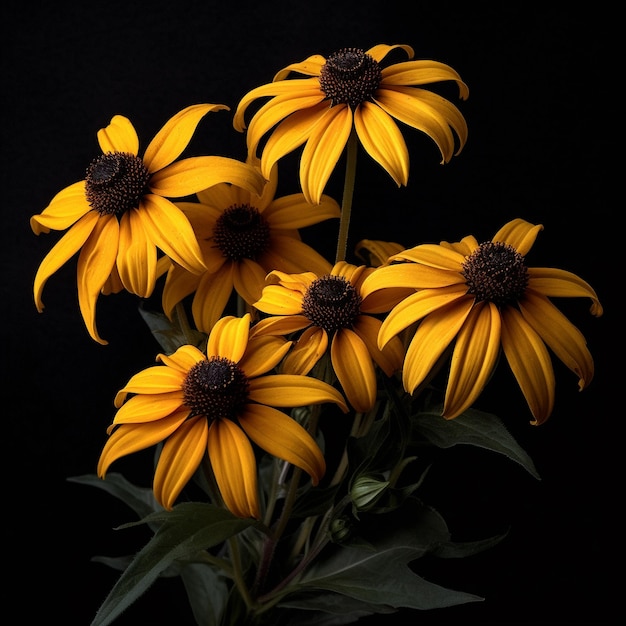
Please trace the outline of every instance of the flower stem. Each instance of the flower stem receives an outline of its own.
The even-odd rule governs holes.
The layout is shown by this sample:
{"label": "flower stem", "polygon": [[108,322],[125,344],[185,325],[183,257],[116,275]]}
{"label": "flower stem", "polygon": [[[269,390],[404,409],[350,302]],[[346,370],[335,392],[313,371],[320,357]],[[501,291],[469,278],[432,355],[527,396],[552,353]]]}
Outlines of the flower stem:
{"label": "flower stem", "polygon": [[348,232],[350,223],[351,211],[355,182],[357,153],[358,143],[356,134],[353,128],[347,143],[346,165],[339,231],[336,254],[335,263],[345,260],[346,256]]}
{"label": "flower stem", "polygon": [[195,345],[192,330],[188,320],[187,314],[183,305],[181,301],[175,305],[174,316],[179,327],[183,333],[186,343],[190,345]]}

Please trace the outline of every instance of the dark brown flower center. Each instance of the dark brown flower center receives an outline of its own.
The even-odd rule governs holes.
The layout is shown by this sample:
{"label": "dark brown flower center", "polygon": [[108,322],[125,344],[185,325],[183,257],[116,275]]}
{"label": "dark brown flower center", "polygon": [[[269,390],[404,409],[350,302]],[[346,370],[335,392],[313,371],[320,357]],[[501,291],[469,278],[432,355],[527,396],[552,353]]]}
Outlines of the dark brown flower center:
{"label": "dark brown flower center", "polygon": [[198,362],[190,369],[183,384],[184,402],[191,410],[191,416],[202,415],[208,419],[227,418],[235,420],[246,404],[248,395],[248,379],[242,370],[233,362],[226,358],[220,357],[211,357],[210,359]]}
{"label": "dark brown flower center", "polygon": [[246,204],[244,205],[235,205],[225,210],[216,222],[213,236],[213,240],[224,256],[234,261],[238,261],[244,258],[255,260],[269,248],[270,227],[267,221],[255,207]]}
{"label": "dark brown flower center", "polygon": [[130,153],[115,152],[101,155],[93,161],[87,169],[86,178],[86,197],[89,204],[102,215],[114,214],[119,217],[129,210],[138,207],[140,199],[148,190],[149,173],[142,159]]}
{"label": "dark brown flower center", "polygon": [[341,328],[351,327],[360,313],[361,298],[357,291],[351,283],[341,276],[327,275],[314,281],[307,291],[303,299],[303,313],[313,324],[324,329],[330,334]]}
{"label": "dark brown flower center", "polygon": [[514,303],[522,297],[528,285],[528,271],[523,256],[510,245],[497,242],[485,242],[463,262],[462,274],[465,278],[469,289],[469,293],[474,295],[477,301],[489,301],[501,306]]}
{"label": "dark brown flower center", "polygon": [[321,90],[330,99],[333,106],[339,104],[347,104],[353,109],[363,102],[372,98],[382,79],[381,69],[377,61],[360,49],[354,48],[344,48],[328,57],[321,69],[319,78]]}

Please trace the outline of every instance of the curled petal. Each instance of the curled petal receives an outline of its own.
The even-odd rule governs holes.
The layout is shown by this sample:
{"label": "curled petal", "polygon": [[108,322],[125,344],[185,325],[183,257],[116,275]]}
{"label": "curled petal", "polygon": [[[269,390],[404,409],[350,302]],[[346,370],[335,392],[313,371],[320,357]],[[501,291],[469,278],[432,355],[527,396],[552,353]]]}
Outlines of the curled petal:
{"label": "curled petal", "polygon": [[501,242],[512,246],[520,254],[525,257],[534,244],[537,236],[543,229],[543,224],[536,225],[519,218],[510,221],[501,228],[491,240],[495,242]]}
{"label": "curled petal", "polygon": [[248,344],[248,340],[251,316],[247,313],[241,317],[227,316],[220,319],[214,326],[208,338],[207,353],[208,358],[215,356],[227,358],[235,363],[239,363],[243,356]]}
{"label": "curled petal", "polygon": [[164,440],[181,425],[187,416],[187,412],[177,412],[165,418],[145,424],[125,424],[116,428],[109,437],[102,451],[98,462],[97,475],[103,479],[111,464],[118,459],[128,455],[148,448]]}
{"label": "curled petal", "polygon": [[505,356],[528,404],[533,416],[532,425],[539,425],[546,421],[552,412],[554,404],[555,382],[555,377],[549,353],[542,339],[516,309],[512,307],[507,307],[502,310],[502,345]]}
{"label": "curled petal", "polygon": [[168,438],[161,451],[155,471],[153,485],[154,495],[158,502],[167,510],[171,509],[182,490],[195,473],[207,451],[207,445],[208,431],[206,419],[201,415],[183,422]]}
{"label": "curled petal", "polygon": [[98,141],[103,153],[114,152],[125,152],[137,156],[139,147],[139,140],[135,129],[129,119],[121,115],[115,115],[108,126],[98,131],[97,136]]}
{"label": "curled petal", "polygon": [[492,303],[481,303],[472,309],[457,337],[452,357],[450,371],[444,404],[443,416],[449,419],[455,418],[472,405],[482,392],[491,375],[500,351],[501,319],[497,307]]}
{"label": "curled petal", "polygon": [[281,371],[288,374],[295,374],[304,375],[309,373],[314,366],[326,352],[328,347],[328,335],[325,330],[316,326],[311,326],[305,329],[293,347],[290,353],[286,355],[281,367]]}
{"label": "curled petal", "polygon": [[153,173],[172,163],[182,153],[189,143],[201,119],[210,111],[229,110],[226,105],[210,104],[195,104],[187,107],[171,117],[155,136],[146,149],[143,160],[149,172]]}
{"label": "curled petal", "polygon": [[276,73],[273,79],[274,82],[284,80],[289,74],[293,72],[310,76],[319,76],[321,71],[322,66],[326,63],[326,59],[321,55],[316,55],[308,56],[308,58],[301,62],[290,64]]}
{"label": "curled petal", "polygon": [[260,518],[260,512],[258,499],[256,458],[251,444],[247,437],[240,427],[228,419],[218,419],[211,424],[208,435],[208,448],[209,456],[214,475],[224,502],[232,513],[242,518]]}
{"label": "curled petal", "polygon": [[206,359],[206,355],[199,349],[192,345],[183,345],[170,355],[160,354],[157,357],[157,361],[161,362],[171,368],[186,375],[189,370],[197,363]]}
{"label": "curled petal", "polygon": [[310,404],[318,404],[330,402],[338,405],[346,413],[348,408],[342,395],[332,386],[318,379],[309,376],[282,374],[276,374],[253,379],[249,384],[249,397],[251,401],[277,407],[298,407]]}
{"label": "curled petal", "polygon": [[33,215],[30,220],[31,228],[36,235],[47,233],[51,230],[64,230],[68,228],[84,215],[92,209],[87,200],[85,194],[85,181],[83,180],[67,187],[56,194],[49,204],[41,214]]}
{"label": "curled petal", "polygon": [[333,368],[349,402],[357,412],[366,412],[372,408],[376,400],[377,390],[376,375],[372,360],[366,345],[355,332],[346,328],[344,328],[335,333],[331,345],[331,357]]}
{"label": "curled petal", "polygon": [[240,417],[241,426],[252,440],[269,454],[288,462],[309,474],[313,485],[317,485],[324,475],[326,468],[324,457],[319,447],[311,435],[291,417],[271,407],[253,404],[248,404],[245,411]]}

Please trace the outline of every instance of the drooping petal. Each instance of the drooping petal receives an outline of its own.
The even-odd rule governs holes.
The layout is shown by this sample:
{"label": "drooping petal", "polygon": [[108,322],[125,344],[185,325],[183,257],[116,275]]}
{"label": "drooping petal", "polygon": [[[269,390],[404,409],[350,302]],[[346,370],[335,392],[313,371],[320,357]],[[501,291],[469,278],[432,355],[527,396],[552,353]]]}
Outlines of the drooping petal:
{"label": "drooping petal", "polygon": [[382,321],[369,315],[359,315],[353,324],[353,330],[357,334],[367,347],[369,353],[378,366],[384,371],[387,376],[391,376],[396,371],[401,369],[404,357],[404,348],[401,340],[397,337],[393,337],[387,342],[382,350],[378,348],[377,340],[382,323]]}
{"label": "drooping petal", "polygon": [[432,312],[447,306],[456,301],[466,300],[473,302],[473,296],[464,297],[467,290],[465,286],[454,285],[437,289],[424,289],[409,296],[403,300],[391,310],[384,320],[379,331],[378,345],[381,347],[386,345],[390,339],[412,324],[422,319]]}
{"label": "drooping petal", "polygon": [[78,258],[77,269],[77,282],[79,307],[89,333],[94,340],[102,344],[108,343],[98,335],[95,321],[96,303],[102,288],[110,275],[115,262],[118,250],[119,230],[119,224],[115,215],[110,215],[97,220],[91,233],[83,245]]}
{"label": "drooping petal", "polygon": [[167,199],[153,194],[146,194],[143,198],[137,213],[140,218],[148,238],[171,259],[192,273],[200,273],[206,270],[195,234],[188,220],[180,209]]}
{"label": "drooping petal", "polygon": [[227,182],[238,186],[258,195],[262,195],[265,179],[257,169],[245,163],[229,157],[213,156],[198,156],[179,160],[167,166],[153,174],[149,183],[151,191],[157,195],[170,198],[182,198],[206,189],[218,183]]}
{"label": "drooping petal", "polygon": [[202,332],[209,333],[224,312],[233,290],[233,263],[227,262],[218,271],[212,274],[207,272],[203,274],[196,288],[196,292],[192,302],[192,315],[197,328]]}
{"label": "drooping petal", "polygon": [[273,228],[282,229],[298,229],[319,223],[327,219],[340,218],[341,210],[338,203],[329,196],[323,194],[319,204],[313,205],[307,202],[303,194],[297,193],[276,198],[266,209],[263,214]]}
{"label": "drooping petal", "polygon": [[399,187],[408,185],[409,167],[409,152],[402,134],[393,118],[382,108],[371,102],[365,101],[355,110],[354,125],[359,139],[366,152],[380,165],[385,169]]}
{"label": "drooping petal", "polygon": [[205,416],[197,416],[182,423],[166,440],[161,451],[155,471],[153,485],[153,489],[156,500],[167,510],[171,509],[183,489],[195,473],[207,451],[208,428]]}
{"label": "drooping petal", "polygon": [[244,355],[238,365],[249,380],[266,373],[278,365],[278,364],[291,348],[292,342],[286,340],[282,337],[265,335],[249,338],[248,346]]}
{"label": "drooping petal", "polygon": [[319,204],[323,192],[329,178],[342,154],[351,132],[353,124],[353,117],[351,109],[346,105],[338,105],[328,109],[312,129],[302,154],[300,164],[300,180],[302,191],[307,201],[313,204]]}
{"label": "drooping petal", "polygon": [[508,362],[526,400],[534,418],[530,424],[539,425],[546,421],[552,412],[554,404],[555,378],[549,353],[542,339],[516,309],[512,307],[505,307],[502,311],[502,347]]}
{"label": "drooping petal", "polygon": [[492,373],[500,351],[501,320],[498,308],[492,303],[483,302],[473,308],[457,336],[452,356],[449,376],[444,403],[443,416],[448,419],[453,419],[462,413],[473,404],[482,392]]}
{"label": "drooping petal", "polygon": [[[184,406],[184,393],[181,388],[177,390],[163,393],[149,394],[142,394],[133,396],[124,403],[118,410],[113,420],[113,424],[143,423],[150,422],[162,419],[176,412],[183,410]],[[189,413],[189,409],[185,410]]]}
{"label": "drooping petal", "polygon": [[217,104],[197,104],[186,107],[170,118],[154,137],[146,149],[143,160],[149,172],[153,173],[167,166],[180,156],[189,143],[201,119],[210,111],[229,110],[229,106]]}
{"label": "drooping petal", "polygon": [[166,393],[181,390],[185,377],[184,373],[169,367],[165,367],[160,365],[147,368],[132,376],[123,388],[118,391],[115,398],[114,404],[118,409],[124,403],[128,394],[155,394]]}
{"label": "drooping petal", "polygon": [[114,430],[105,443],[98,462],[97,473],[99,477],[104,478],[108,469],[113,462],[125,456],[148,448],[164,440],[184,422],[188,413],[179,411],[165,418],[153,422],[138,424],[125,424],[118,427]]}
{"label": "drooping petal", "polygon": [[542,339],[562,362],[579,377],[578,385],[580,390],[588,386],[594,375],[594,364],[592,356],[587,347],[583,334],[546,297],[527,289],[524,297],[519,303],[520,309],[524,318],[542,338]]}
{"label": "drooping petal", "polygon": [[501,242],[512,246],[520,255],[525,256],[530,251],[538,235],[543,229],[543,224],[536,225],[519,218],[510,221],[501,228],[492,239],[493,242]]}
{"label": "drooping petal", "polygon": [[222,497],[227,507],[233,514],[243,518],[251,517],[260,519],[260,512],[258,499],[256,458],[251,444],[241,428],[228,419],[220,419],[215,421],[209,426],[208,443],[208,450],[212,468]]}
{"label": "drooping petal", "polygon": [[342,328],[336,332],[331,343],[331,359],[333,368],[349,402],[357,412],[367,412],[372,408],[376,400],[377,390],[376,375],[372,360],[366,345],[355,332],[347,328]]}
{"label": "drooping petal", "polygon": [[143,298],[149,298],[153,291],[156,283],[157,255],[156,246],[149,240],[143,227],[143,223],[136,210],[132,209],[124,214],[120,221],[119,249],[117,256],[117,267],[120,278],[126,290]]}
{"label": "drooping petal", "polygon": [[251,305],[260,299],[265,283],[265,279],[267,271],[260,266],[257,262],[247,258],[243,258],[237,263],[232,263],[233,269],[232,277],[234,289],[244,301]]}
{"label": "drooping petal", "polygon": [[331,271],[331,263],[312,247],[293,237],[280,235],[275,232],[270,235],[269,249],[258,260],[270,271],[278,269],[290,273],[298,273],[308,269],[321,277]]}
{"label": "drooping petal", "polygon": [[315,326],[311,326],[305,329],[290,351],[285,357],[281,367],[281,371],[288,374],[307,375],[314,366],[326,352],[328,347],[328,334],[322,328]]}
{"label": "drooping petal", "polygon": [[206,355],[199,349],[192,345],[184,345],[179,348],[171,355],[159,354],[156,360],[186,375],[189,370],[196,364],[201,361],[206,360]]}
{"label": "drooping petal", "polygon": [[249,382],[249,397],[250,401],[277,407],[296,407],[305,406],[309,404],[334,403],[340,407],[343,412],[347,412],[348,408],[342,395],[332,386],[316,378],[308,376],[284,374],[268,375],[254,379]]}
{"label": "drooping petal", "polygon": [[413,60],[391,65],[382,69],[382,77],[381,86],[396,85],[400,86],[423,85],[439,82],[448,81],[454,81],[457,85],[459,89],[459,95],[462,100],[466,100],[469,96],[469,89],[456,70],[446,64],[430,60]]}
{"label": "drooping petal", "polygon": [[253,404],[248,404],[244,412],[240,417],[241,426],[249,437],[258,445],[268,453],[289,463],[305,471],[311,477],[312,485],[316,486],[324,475],[326,468],[324,457],[319,447],[311,435],[291,417],[271,407]]}
{"label": "drooping petal", "polygon": [[565,270],[550,268],[528,268],[529,279],[528,288],[549,297],[589,297],[592,301],[590,311],[593,316],[600,317],[603,313],[603,308],[594,289],[585,281],[577,275]]}
{"label": "drooping petal", "polygon": [[261,157],[261,168],[263,175],[267,177],[275,164],[285,156],[303,144],[309,137],[313,128],[325,114],[329,107],[328,102],[323,102],[313,107],[295,112],[281,122],[267,139]]}
{"label": "drooping petal", "polygon": [[139,139],[136,131],[129,119],[121,115],[115,115],[108,126],[99,130],[97,134],[98,143],[103,153],[114,152],[125,152],[137,156],[139,147]]}
{"label": "drooping petal", "polygon": [[226,358],[237,364],[241,360],[248,344],[248,340],[251,316],[247,313],[241,317],[229,316],[223,317],[217,321],[210,333],[207,346],[207,358],[215,356]]}
{"label": "drooping petal", "polygon": [[462,327],[473,306],[473,299],[460,299],[443,308],[432,313],[421,321],[408,347],[404,362],[403,373],[403,384],[406,391],[412,394],[419,385],[425,380]]}
{"label": "drooping petal", "polygon": [[31,228],[36,236],[42,233],[47,233],[51,230],[64,230],[68,228],[84,215],[92,209],[88,202],[85,195],[85,181],[83,180],[67,187],[55,195],[48,206],[39,215],[33,215],[30,220]]}
{"label": "drooping petal", "polygon": [[54,246],[44,258],[38,268],[34,281],[33,291],[35,303],[38,311],[42,312],[44,308],[42,300],[42,293],[47,280],[61,267],[78,252],[94,230],[99,219],[99,215],[95,211],[88,213],[75,224]]}

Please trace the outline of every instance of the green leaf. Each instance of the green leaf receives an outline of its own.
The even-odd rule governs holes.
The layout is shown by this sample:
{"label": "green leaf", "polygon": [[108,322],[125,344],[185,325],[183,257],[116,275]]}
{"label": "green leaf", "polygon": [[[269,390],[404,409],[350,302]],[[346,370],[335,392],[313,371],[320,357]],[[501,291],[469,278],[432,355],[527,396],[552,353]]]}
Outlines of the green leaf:
{"label": "green leaf", "polygon": [[171,321],[162,313],[146,310],[143,306],[139,306],[139,312],[155,338],[167,354],[172,354],[183,345],[190,344],[199,347],[203,346],[206,342],[206,335],[196,330],[189,328],[185,331]]}
{"label": "green leaf", "polygon": [[[395,608],[433,609],[482,600],[479,596],[448,589],[422,579],[408,567],[409,563],[429,553],[435,552],[439,547],[450,542],[450,534],[444,521],[438,513],[413,498],[410,505],[396,516],[404,525],[386,532],[379,531],[386,526],[379,527],[375,536],[368,538],[375,550],[349,546],[335,547],[329,556],[311,566],[304,574],[297,585],[298,591],[320,589],[340,594],[361,602],[370,607]],[[294,601],[289,597],[283,604]],[[307,606],[313,608],[313,599]],[[300,608],[308,608],[300,603]]]}
{"label": "green leaf", "polygon": [[436,446],[442,448],[449,448],[458,444],[466,444],[484,448],[503,455],[520,465],[536,479],[541,480],[540,476],[531,458],[516,441],[499,418],[495,415],[473,409],[466,410],[463,414],[452,420],[447,420],[441,416],[442,408],[441,405],[422,410],[414,416],[414,431]]}
{"label": "green leaf", "polygon": [[99,478],[98,476],[91,474],[67,478],[68,482],[94,486],[107,492],[125,503],[141,518],[145,517],[156,511],[163,510],[162,506],[155,500],[152,488],[143,488],[132,484],[122,475],[118,473],[108,473],[105,479]]}
{"label": "green leaf", "polygon": [[217,569],[205,564],[189,564],[182,569],[181,577],[185,586],[191,608],[198,626],[219,626],[226,602],[229,590],[225,579]]}
{"label": "green leaf", "polygon": [[182,561],[193,560],[199,552],[216,545],[256,523],[253,519],[243,519],[236,517],[226,510],[209,504],[197,503],[182,503],[170,511],[156,512],[144,519],[145,522],[157,522],[161,525],[149,542],[137,555],[121,576],[99,609],[91,626],[105,626],[114,620],[150,587],[159,575],[176,560]]}

